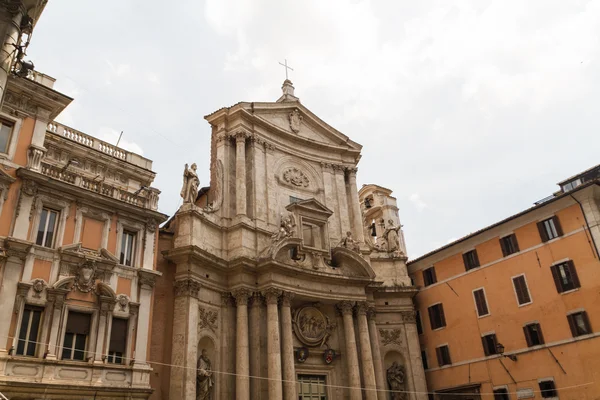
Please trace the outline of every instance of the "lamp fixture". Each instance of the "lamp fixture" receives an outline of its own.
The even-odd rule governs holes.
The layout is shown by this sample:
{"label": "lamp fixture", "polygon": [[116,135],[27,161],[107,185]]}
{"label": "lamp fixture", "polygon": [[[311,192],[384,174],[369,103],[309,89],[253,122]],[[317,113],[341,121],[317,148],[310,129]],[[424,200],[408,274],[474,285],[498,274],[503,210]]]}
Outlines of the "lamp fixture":
{"label": "lamp fixture", "polygon": [[505,346],[501,343],[497,343],[496,346],[496,353],[506,358],[509,358],[511,361],[516,362],[517,360],[517,356],[513,354],[506,355],[504,354],[505,350]]}

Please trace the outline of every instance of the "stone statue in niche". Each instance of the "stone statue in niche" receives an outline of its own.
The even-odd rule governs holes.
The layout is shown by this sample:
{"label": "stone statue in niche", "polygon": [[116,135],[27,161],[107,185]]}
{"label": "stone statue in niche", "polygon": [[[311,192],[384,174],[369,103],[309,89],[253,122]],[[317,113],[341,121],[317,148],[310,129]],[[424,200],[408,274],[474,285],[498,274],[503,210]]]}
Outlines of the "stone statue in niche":
{"label": "stone statue in niche", "polygon": [[197,167],[194,162],[189,169],[186,163],[183,176],[183,186],[180,194],[183,199],[183,203],[194,203],[196,199],[198,193],[198,189],[200,182],[198,176],[196,172]]}
{"label": "stone statue in niche", "polygon": [[393,362],[392,366],[387,369],[387,380],[391,394],[391,400],[406,400],[406,394],[404,391],[404,382],[405,376],[404,367],[397,362]]}
{"label": "stone statue in niche", "polygon": [[290,127],[293,132],[297,133],[299,132],[303,117],[300,114],[299,110],[297,109],[296,109],[289,114],[289,119]]}
{"label": "stone statue in niche", "polygon": [[346,237],[342,239],[339,245],[337,246],[343,247],[356,252],[360,253],[360,243],[352,238],[352,234],[351,230],[346,232]]}
{"label": "stone statue in niche", "polygon": [[393,219],[389,219],[383,235],[386,241],[387,247],[388,252],[400,255],[402,253],[400,247],[399,232],[402,226],[398,225],[394,225]]}
{"label": "stone statue in niche", "polygon": [[212,391],[213,384],[212,369],[211,362],[207,354],[207,350],[202,348],[201,355],[198,360],[197,366],[196,389],[196,400],[210,400]]}
{"label": "stone statue in niche", "polygon": [[278,232],[273,235],[272,238],[274,243],[279,243],[280,241],[293,235],[293,230],[295,226],[295,219],[293,215],[289,213],[286,217],[282,214],[280,218],[280,226]]}

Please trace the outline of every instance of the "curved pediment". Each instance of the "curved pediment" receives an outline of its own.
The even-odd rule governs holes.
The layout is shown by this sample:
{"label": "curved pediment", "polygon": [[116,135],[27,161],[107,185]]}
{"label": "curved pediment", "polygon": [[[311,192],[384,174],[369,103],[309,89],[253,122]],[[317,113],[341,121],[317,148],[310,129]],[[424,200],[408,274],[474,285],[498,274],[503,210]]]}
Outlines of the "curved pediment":
{"label": "curved pediment", "polygon": [[369,264],[360,254],[344,247],[337,247],[332,249],[332,260],[334,265],[342,271],[343,275],[350,276],[356,276],[374,279],[377,276]]}

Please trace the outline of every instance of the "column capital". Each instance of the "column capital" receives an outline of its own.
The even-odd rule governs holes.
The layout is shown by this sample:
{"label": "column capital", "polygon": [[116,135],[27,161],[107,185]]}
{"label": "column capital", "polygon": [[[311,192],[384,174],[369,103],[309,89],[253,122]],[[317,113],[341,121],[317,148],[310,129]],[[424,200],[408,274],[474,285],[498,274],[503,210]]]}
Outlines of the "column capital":
{"label": "column capital", "polygon": [[369,321],[374,321],[376,317],[376,311],[375,307],[372,307],[372,306],[368,308],[367,313],[367,317]]}
{"label": "column capital", "polygon": [[412,310],[407,310],[405,311],[400,311],[401,316],[404,323],[416,323],[416,312]]}
{"label": "column capital", "polygon": [[200,282],[192,278],[187,277],[182,279],[174,281],[174,285],[175,297],[184,296],[188,296],[193,297],[197,299],[199,298],[199,291],[201,287]]}
{"label": "column capital", "polygon": [[272,287],[264,290],[262,293],[266,300],[267,304],[278,304],[279,298],[282,294],[282,291],[278,289]]}
{"label": "column capital", "polygon": [[351,301],[342,301],[336,305],[339,311],[342,315],[352,315],[353,309],[355,303]]}
{"label": "column capital", "polygon": [[264,305],[265,299],[261,293],[259,292],[253,292],[249,298],[249,305],[252,307],[259,307],[263,305]]}
{"label": "column capital", "polygon": [[245,143],[245,141],[248,136],[249,135],[245,132],[243,131],[240,131],[236,132],[232,135],[237,143],[239,144],[240,142]]}
{"label": "column capital", "polygon": [[281,305],[285,307],[291,307],[291,301],[294,297],[295,295],[295,293],[287,291],[285,291],[282,293],[281,300]]}
{"label": "column capital", "polygon": [[252,294],[252,293],[253,292],[246,288],[239,288],[232,291],[232,295],[235,299],[236,303],[238,306],[242,305],[247,306],[248,304],[248,300]]}
{"label": "column capital", "polygon": [[357,175],[358,168],[354,167],[348,167],[347,166],[346,171],[349,177],[356,177],[356,173]]}
{"label": "column capital", "polygon": [[368,303],[365,301],[360,301],[362,302],[357,302],[355,307],[355,311],[357,315],[367,315],[368,307]]}
{"label": "column capital", "polygon": [[221,302],[222,306],[233,306],[235,305],[235,301],[230,292],[221,292]]}

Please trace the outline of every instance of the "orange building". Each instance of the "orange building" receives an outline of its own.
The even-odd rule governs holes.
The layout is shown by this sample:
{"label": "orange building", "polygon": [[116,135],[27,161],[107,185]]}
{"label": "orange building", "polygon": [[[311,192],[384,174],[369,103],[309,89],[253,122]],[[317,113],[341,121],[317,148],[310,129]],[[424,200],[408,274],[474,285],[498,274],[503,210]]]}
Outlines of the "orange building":
{"label": "orange building", "polygon": [[418,312],[421,351],[431,399],[546,399],[600,399],[600,266],[598,248],[600,244],[600,165],[560,183],[561,190],[526,210],[409,262],[409,274],[420,290],[415,299]]}

